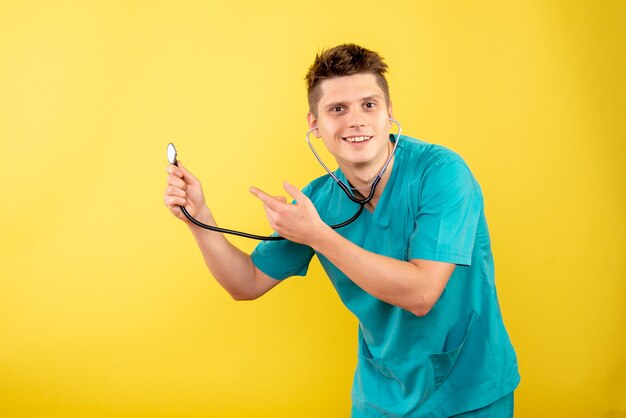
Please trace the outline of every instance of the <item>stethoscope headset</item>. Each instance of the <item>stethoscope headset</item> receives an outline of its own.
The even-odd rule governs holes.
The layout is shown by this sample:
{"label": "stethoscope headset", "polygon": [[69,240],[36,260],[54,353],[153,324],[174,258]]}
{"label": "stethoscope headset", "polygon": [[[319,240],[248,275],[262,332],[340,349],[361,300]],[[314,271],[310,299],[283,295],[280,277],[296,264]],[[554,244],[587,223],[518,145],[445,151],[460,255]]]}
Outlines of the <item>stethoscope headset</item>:
{"label": "stethoscope headset", "polygon": [[[315,157],[327,172],[344,192],[350,200],[359,205],[359,208],[353,216],[344,222],[331,226],[332,229],[338,229],[346,226],[354,222],[361,214],[368,203],[373,199],[376,188],[392,159],[395,154],[401,134],[401,125],[393,117],[388,119],[398,127],[398,132],[395,137],[394,145],[387,160],[378,174],[370,184],[370,191],[367,197],[360,199],[353,195],[352,190],[363,189],[349,187],[332,172],[321,159],[310,140],[310,134],[319,128],[315,127],[309,129],[306,135],[306,140]],[[243,237],[256,240],[273,241],[284,240],[285,238],[277,235],[271,236],[265,236],[252,234],[205,224],[197,220],[190,215],[185,207],[180,206],[182,212],[192,223],[202,228],[209,230]],[[169,143],[167,147],[167,154],[169,163],[178,166],[177,153],[176,149],[173,143]]]}

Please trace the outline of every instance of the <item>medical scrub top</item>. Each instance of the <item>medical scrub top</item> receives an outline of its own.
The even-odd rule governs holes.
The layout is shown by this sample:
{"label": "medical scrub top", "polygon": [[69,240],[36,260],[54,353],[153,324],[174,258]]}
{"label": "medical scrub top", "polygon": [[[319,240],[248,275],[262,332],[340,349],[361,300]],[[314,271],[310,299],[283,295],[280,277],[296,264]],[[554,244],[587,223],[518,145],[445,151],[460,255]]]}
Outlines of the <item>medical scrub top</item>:
{"label": "medical scrub top", "polygon": [[[496,292],[493,261],[481,190],[465,162],[459,155],[441,146],[402,136],[399,140],[390,177],[374,211],[365,210],[355,222],[335,231],[368,251],[401,260],[422,259],[453,263],[457,265],[439,299],[428,314],[420,317],[406,310],[377,299],[360,288],[321,254],[317,256],[344,304],[359,320],[358,360],[352,389],[353,417],[445,417],[483,407],[512,392],[520,380],[515,352],[503,323]],[[314,252],[310,247],[288,241],[264,241],[250,254],[256,267],[272,278],[281,280],[294,275],[305,275]],[[328,174],[308,184],[303,191],[313,202],[324,222],[330,225],[342,222],[354,215],[359,206],[349,200]],[[338,169],[334,174],[348,185],[345,175]]]}

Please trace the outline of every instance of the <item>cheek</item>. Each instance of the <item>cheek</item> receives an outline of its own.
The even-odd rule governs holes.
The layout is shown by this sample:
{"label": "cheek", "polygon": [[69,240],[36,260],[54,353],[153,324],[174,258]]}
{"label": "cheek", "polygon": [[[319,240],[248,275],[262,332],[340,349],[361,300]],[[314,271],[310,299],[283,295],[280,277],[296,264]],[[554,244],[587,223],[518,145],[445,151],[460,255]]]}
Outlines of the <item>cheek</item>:
{"label": "cheek", "polygon": [[377,120],[380,126],[388,126],[390,122],[389,119],[389,115],[385,112],[381,112],[381,113],[377,115]]}
{"label": "cheek", "polygon": [[378,129],[385,133],[389,134],[390,130],[391,130],[392,126],[394,126],[387,116],[388,115],[385,115],[379,119],[377,123]]}
{"label": "cheek", "polygon": [[336,135],[336,132],[335,127],[326,123],[327,124],[318,125],[319,129],[316,131],[319,135],[318,138],[321,138],[326,145],[330,145],[333,141]]}
{"label": "cheek", "polygon": [[322,140],[324,144],[324,145],[327,149],[331,150],[336,146],[335,142],[331,139],[326,139],[329,137],[324,136],[323,138],[322,136]]}

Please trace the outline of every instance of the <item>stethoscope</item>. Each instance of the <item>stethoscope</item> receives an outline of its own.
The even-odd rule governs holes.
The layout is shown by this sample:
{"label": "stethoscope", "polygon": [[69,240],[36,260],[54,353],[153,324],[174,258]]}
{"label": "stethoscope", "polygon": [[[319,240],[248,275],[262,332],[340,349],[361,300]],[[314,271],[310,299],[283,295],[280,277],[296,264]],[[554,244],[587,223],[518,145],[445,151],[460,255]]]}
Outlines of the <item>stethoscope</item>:
{"label": "stethoscope", "polygon": [[[367,197],[360,199],[354,196],[351,190],[358,190],[358,188],[352,188],[348,186],[333,173],[326,165],[316,151],[310,140],[310,134],[318,128],[316,127],[309,129],[306,135],[306,140],[313,153],[318,161],[343,191],[350,200],[359,205],[359,208],[353,216],[344,222],[331,226],[332,229],[338,229],[346,226],[354,222],[361,214],[368,203],[373,199],[376,188],[392,159],[396,151],[401,134],[401,125],[395,119],[389,118],[389,121],[395,124],[398,128],[398,132],[394,142],[394,145],[385,164],[370,185],[370,192]],[[209,230],[243,237],[251,239],[270,241],[284,240],[286,238],[279,236],[262,236],[224,228],[208,225],[201,222],[192,217],[188,212],[185,207],[180,206],[183,213],[191,222],[198,226]],[[178,164],[176,148],[173,143],[169,143],[167,147],[167,155],[169,163],[177,166]]]}

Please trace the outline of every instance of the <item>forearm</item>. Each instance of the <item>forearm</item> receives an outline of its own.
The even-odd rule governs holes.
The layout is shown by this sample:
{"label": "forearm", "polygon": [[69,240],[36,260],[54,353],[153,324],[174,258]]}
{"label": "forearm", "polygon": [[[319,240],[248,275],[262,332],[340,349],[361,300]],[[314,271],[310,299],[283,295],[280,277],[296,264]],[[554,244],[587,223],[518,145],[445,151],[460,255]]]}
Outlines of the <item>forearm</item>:
{"label": "forearm", "polygon": [[[228,241],[223,234],[205,229],[192,224],[187,224],[194,237],[208,268],[213,276],[224,289],[235,299],[250,299],[255,292],[256,285],[255,274],[255,267],[249,255],[240,250]],[[202,222],[212,226],[217,226],[210,212],[207,210],[197,217]]]}
{"label": "forearm", "polygon": [[420,270],[417,265],[410,262],[395,259],[370,252],[349,241],[331,229],[324,229],[312,245],[315,250],[327,258],[357,285],[373,296],[390,304],[403,308],[420,316],[426,314],[431,306],[431,284],[427,272]]}

